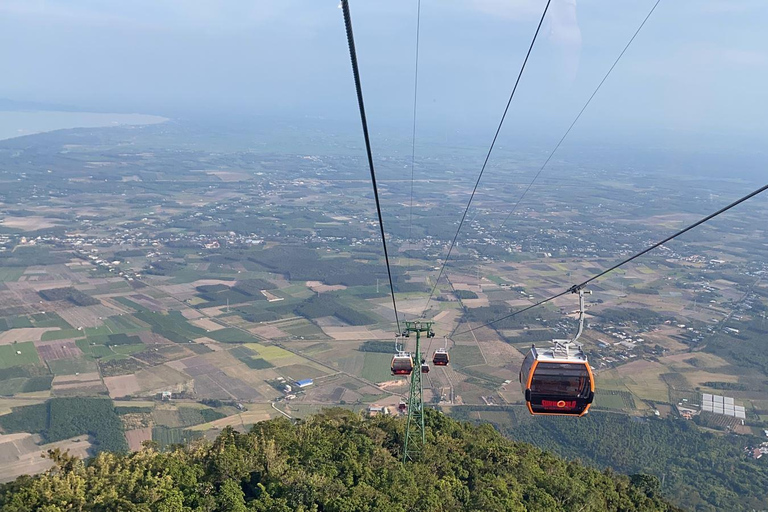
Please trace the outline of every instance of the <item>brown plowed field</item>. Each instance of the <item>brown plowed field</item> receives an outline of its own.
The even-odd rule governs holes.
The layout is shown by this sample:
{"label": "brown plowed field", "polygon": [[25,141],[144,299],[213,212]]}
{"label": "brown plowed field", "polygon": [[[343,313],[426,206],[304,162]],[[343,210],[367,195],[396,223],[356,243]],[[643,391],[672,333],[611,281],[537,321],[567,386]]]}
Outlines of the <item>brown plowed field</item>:
{"label": "brown plowed field", "polygon": [[124,397],[125,396],[132,395],[140,391],[140,387],[136,377],[133,373],[129,375],[127,375],[108,377],[104,377],[104,382],[109,391],[109,396],[112,398]]}
{"label": "brown plowed field", "polygon": [[47,361],[62,359],[68,359],[79,358],[83,356],[82,352],[76,345],[75,341],[72,339],[65,339],[61,340],[43,342],[36,340],[35,345],[41,358]]}
{"label": "brown plowed field", "polygon": [[142,448],[141,444],[145,441],[150,441],[152,437],[152,430],[151,426],[146,428],[131,430],[125,432],[125,437],[128,443],[130,451],[137,451]]}

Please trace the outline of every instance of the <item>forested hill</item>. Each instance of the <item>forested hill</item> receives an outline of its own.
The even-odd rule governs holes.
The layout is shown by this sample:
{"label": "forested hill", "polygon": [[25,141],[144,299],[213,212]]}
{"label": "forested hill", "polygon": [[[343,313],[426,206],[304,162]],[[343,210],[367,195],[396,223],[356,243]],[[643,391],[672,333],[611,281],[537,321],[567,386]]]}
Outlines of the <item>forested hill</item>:
{"label": "forested hill", "polygon": [[118,510],[189,511],[400,511],[409,510],[438,511],[609,511],[678,510],[661,499],[655,478],[637,474],[631,478],[597,471],[547,454],[527,444],[508,441],[488,425],[474,426],[428,411],[428,445],[420,462],[401,465],[398,455],[405,422],[391,417],[364,419],[342,409],[331,409],[295,425],[283,418],[258,424],[246,435],[227,429],[212,443],[201,443],[161,453],[149,447],[134,454],[102,453],[87,463],[57,453],[51,454],[57,463],[54,469],[43,475],[22,478],[0,487],[0,511]]}

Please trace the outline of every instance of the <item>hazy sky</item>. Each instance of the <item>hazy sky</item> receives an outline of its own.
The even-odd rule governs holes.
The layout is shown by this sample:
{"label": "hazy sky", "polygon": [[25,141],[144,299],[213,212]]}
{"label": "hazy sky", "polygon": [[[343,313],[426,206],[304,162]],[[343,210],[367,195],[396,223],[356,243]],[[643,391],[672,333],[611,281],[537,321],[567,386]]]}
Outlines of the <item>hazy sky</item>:
{"label": "hazy sky", "polygon": [[[128,0],[1,0],[0,5],[0,98],[68,104],[86,107],[172,116],[240,112],[355,120],[357,113],[339,0]],[[654,137],[686,137],[702,133],[726,139],[764,141],[768,135],[768,3],[764,0],[663,0],[588,112],[573,136]],[[468,132],[490,139],[546,0],[422,0],[419,112],[420,129],[429,134]],[[554,0],[508,119],[507,133],[562,133],[653,4],[654,0]],[[416,0],[351,0],[351,7],[366,99],[372,125],[409,133],[412,106]]]}

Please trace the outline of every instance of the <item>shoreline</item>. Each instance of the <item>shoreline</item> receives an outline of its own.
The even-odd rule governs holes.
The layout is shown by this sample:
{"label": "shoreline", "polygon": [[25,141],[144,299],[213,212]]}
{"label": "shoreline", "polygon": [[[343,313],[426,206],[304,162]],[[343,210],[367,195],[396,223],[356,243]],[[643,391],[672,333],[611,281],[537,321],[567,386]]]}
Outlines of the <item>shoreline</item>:
{"label": "shoreline", "polygon": [[170,121],[168,117],[145,114],[138,114],[104,113],[30,110],[26,111],[19,110],[9,111],[0,110],[0,141],[66,129],[85,128],[100,128],[122,126],[133,126],[159,124]]}

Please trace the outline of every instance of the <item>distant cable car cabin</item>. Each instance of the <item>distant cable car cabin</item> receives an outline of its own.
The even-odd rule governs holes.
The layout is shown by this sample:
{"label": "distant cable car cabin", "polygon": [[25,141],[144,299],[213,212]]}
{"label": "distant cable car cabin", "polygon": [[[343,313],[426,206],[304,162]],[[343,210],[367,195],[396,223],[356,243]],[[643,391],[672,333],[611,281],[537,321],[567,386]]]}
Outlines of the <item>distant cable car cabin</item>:
{"label": "distant cable car cabin", "polygon": [[449,354],[445,348],[438,348],[433,356],[433,364],[436,366],[446,366],[449,364],[450,360]]}
{"label": "distant cable car cabin", "polygon": [[586,356],[576,341],[583,331],[584,307],[583,291],[579,290],[580,299],[579,328],[576,336],[571,340],[553,340],[553,347],[546,349],[537,349],[534,345],[525,358],[520,371],[519,378],[529,412],[534,415],[563,415],[582,416],[587,413],[594,399],[595,383],[593,374]]}
{"label": "distant cable car cabin", "polygon": [[401,351],[394,355],[392,359],[391,366],[391,371],[393,375],[411,375],[413,368],[413,361],[411,355],[408,353]]}
{"label": "distant cable car cabin", "polygon": [[426,374],[424,373],[429,373],[430,369],[429,365],[424,361],[422,361],[421,366],[421,373]]}

